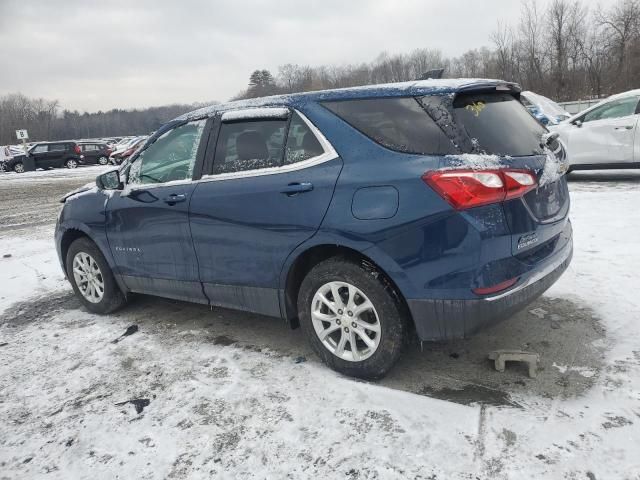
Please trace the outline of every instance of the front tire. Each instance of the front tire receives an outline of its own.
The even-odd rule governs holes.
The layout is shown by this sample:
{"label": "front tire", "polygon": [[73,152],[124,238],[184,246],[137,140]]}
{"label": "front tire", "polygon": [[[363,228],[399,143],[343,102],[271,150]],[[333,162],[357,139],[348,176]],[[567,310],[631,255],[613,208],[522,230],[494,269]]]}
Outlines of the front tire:
{"label": "front tire", "polygon": [[85,307],[93,313],[104,314],[111,313],[126,304],[126,298],[118,286],[111,270],[102,253],[94,243],[87,238],[79,238],[72,243],[68,250],[65,263],[67,275],[75,293]]}
{"label": "front tire", "polygon": [[324,362],[333,369],[347,375],[367,379],[381,378],[390,370],[400,356],[406,329],[406,321],[402,306],[391,286],[380,273],[345,258],[332,258],[318,264],[310,271],[302,282],[298,298],[298,314],[301,326],[313,349]]}
{"label": "front tire", "polygon": [[13,168],[14,172],[19,173],[24,173],[25,169],[24,170],[24,165],[22,162],[18,162],[14,164]]}

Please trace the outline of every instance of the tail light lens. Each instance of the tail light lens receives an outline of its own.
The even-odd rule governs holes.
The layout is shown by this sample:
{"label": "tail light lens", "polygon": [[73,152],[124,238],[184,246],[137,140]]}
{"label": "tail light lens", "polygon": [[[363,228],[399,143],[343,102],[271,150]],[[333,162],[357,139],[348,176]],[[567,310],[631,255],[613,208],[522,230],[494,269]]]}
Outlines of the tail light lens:
{"label": "tail light lens", "polygon": [[457,210],[462,210],[484,205],[492,204],[519,197],[536,187],[537,183],[536,178],[532,172],[526,170],[506,169],[476,170],[467,169],[451,170],[427,172],[421,178]]}
{"label": "tail light lens", "polygon": [[80,146],[76,145],[74,146],[74,150],[76,154],[80,154],[81,152]]}

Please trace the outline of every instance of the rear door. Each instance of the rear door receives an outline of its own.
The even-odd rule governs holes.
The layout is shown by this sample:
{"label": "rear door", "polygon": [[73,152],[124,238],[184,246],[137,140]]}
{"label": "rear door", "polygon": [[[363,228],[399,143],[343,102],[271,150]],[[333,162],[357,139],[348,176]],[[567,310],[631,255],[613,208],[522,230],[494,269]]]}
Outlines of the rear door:
{"label": "rear door", "polygon": [[317,232],[332,197],[334,188],[342,166],[342,161],[321,133],[301,114],[274,109],[271,118],[268,110],[260,109],[260,116],[253,117],[251,112],[233,112],[223,115],[214,150],[215,154],[209,175],[203,178],[194,192],[191,204],[190,224],[204,289],[212,304],[252,311],[279,317],[278,280],[283,265],[290,252]]}
{"label": "rear door", "polygon": [[59,143],[51,143],[49,147],[47,155],[47,159],[48,167],[62,167],[71,148],[69,144]]}
{"label": "rear door", "polygon": [[638,120],[638,96],[619,99],[609,102],[588,112],[579,119],[582,123],[571,127],[568,150],[572,164],[612,164],[629,163],[634,161],[633,149]]}
{"label": "rear door", "polygon": [[95,144],[82,144],[81,149],[84,156],[84,163],[95,163],[99,152],[99,146]]}
{"label": "rear door", "polygon": [[132,291],[197,302],[207,303],[199,283],[197,262],[192,242],[189,221],[189,205],[195,186],[192,180],[194,169],[202,160],[205,141],[200,141],[206,129],[206,120],[200,120],[179,125],[163,134],[144,150],[127,169],[126,185],[123,191],[116,191],[108,202],[106,212],[106,226],[109,243],[116,265],[116,270],[122,277],[125,283]]}

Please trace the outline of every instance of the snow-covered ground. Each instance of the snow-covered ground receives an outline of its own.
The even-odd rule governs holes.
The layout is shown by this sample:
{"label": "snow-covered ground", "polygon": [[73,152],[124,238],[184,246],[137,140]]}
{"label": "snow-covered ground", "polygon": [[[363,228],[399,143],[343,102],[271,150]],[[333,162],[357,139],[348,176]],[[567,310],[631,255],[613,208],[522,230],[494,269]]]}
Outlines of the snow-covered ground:
{"label": "snow-covered ground", "polygon": [[[0,232],[0,478],[127,478],[339,478],[500,479],[505,478],[640,479],[640,294],[640,251],[640,172],[578,172],[571,177],[575,255],[570,269],[530,311],[504,323],[480,339],[410,351],[388,379],[377,384],[355,381],[328,370],[311,355],[298,331],[291,332],[276,321],[255,316],[143,297],[116,314],[104,317],[89,314],[74,300],[58,266],[52,238],[54,210],[34,226],[13,226]],[[503,375],[492,371],[484,346],[492,342],[515,342],[518,338],[543,352],[544,370],[532,381],[511,365]],[[498,391],[485,379],[505,378]],[[140,327],[134,334],[120,337],[131,324]],[[0,176],[0,197],[9,184]],[[0,225],[9,224],[2,218],[17,212],[0,212]],[[41,177],[34,176],[34,192],[40,188]],[[449,380],[458,388],[439,388]],[[429,370],[432,359],[440,369]],[[27,176],[18,180],[30,186]]]}

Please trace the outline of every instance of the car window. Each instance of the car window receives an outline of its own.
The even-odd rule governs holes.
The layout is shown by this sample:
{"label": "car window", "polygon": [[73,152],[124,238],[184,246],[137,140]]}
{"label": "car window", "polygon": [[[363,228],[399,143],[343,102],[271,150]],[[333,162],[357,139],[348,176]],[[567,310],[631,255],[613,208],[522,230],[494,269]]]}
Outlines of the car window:
{"label": "car window", "polygon": [[421,154],[451,154],[458,153],[449,139],[420,105],[414,97],[402,97],[400,98],[386,98],[342,101],[324,102],[323,105],[338,116],[376,142],[388,148],[402,152]]}
{"label": "car window", "polygon": [[582,121],[586,122],[604,119],[608,119],[619,118],[635,114],[638,103],[639,97],[629,97],[612,101],[594,109],[585,114]]}
{"label": "car window", "polygon": [[46,145],[36,145],[31,152],[32,153],[44,153],[48,152],[48,146]]}
{"label": "car window", "polygon": [[82,146],[83,151],[87,152],[90,151],[94,151],[98,150],[98,149],[97,145],[90,144],[86,144]]}
{"label": "car window", "polygon": [[280,119],[271,119],[267,120],[253,120],[229,123],[222,123],[215,151],[213,173],[217,174],[243,171],[280,166],[282,162],[284,150],[284,137],[287,121]]}
{"label": "car window", "polygon": [[50,144],[49,147],[49,151],[51,152],[55,152],[64,151],[68,148],[66,148],[66,144]]}
{"label": "car window", "polygon": [[291,164],[309,159],[323,154],[324,151],[319,141],[309,127],[297,112],[293,114],[289,128],[286,145],[286,150],[284,164]]}
{"label": "car window", "polygon": [[153,184],[179,180],[187,180],[192,178],[198,149],[206,121],[200,120],[179,126],[163,134],[144,150],[140,154],[132,164],[128,174],[128,184]]}
{"label": "car window", "polygon": [[540,144],[542,135],[546,133],[545,128],[532,117],[518,100],[512,95],[508,93],[493,93],[461,94],[456,96],[453,102],[453,116],[455,127],[460,133],[469,139],[472,145],[483,153],[500,155],[521,156],[536,155],[542,153]]}

